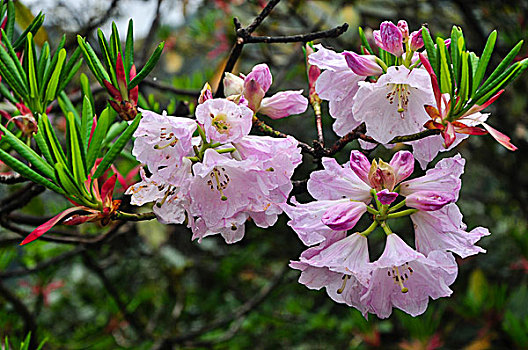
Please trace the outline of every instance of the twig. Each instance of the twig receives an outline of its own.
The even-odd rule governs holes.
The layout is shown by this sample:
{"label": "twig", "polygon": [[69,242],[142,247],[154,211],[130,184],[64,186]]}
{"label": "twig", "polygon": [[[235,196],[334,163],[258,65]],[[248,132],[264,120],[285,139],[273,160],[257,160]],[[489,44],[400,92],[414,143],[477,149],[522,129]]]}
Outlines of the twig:
{"label": "twig", "polygon": [[153,212],[141,213],[128,213],[117,211],[119,212],[116,212],[114,220],[133,221],[144,221],[151,220],[156,218],[156,216]]}
{"label": "twig", "polygon": [[250,36],[244,39],[245,43],[283,43],[302,42],[306,42],[318,39],[325,38],[334,38],[339,36],[348,30],[349,26],[346,22],[342,25],[332,29],[305,34],[292,35],[286,36]]}
{"label": "twig", "polygon": [[440,130],[436,129],[428,129],[417,133],[403,136],[400,136],[396,137],[389,142],[390,144],[394,144],[396,143],[414,141],[425,138],[429,136],[436,135],[440,134]]}
{"label": "twig", "polygon": [[36,266],[30,269],[26,268],[22,268],[10,271],[6,271],[0,274],[0,279],[5,279],[24,276],[47,268],[47,267],[55,265],[60,262],[67,260],[75,256],[86,249],[84,246],[80,246],[69,251],[59,255],[37,264]]}
{"label": "twig", "polygon": [[229,324],[234,321],[240,319],[260,305],[273,290],[279,285],[287,270],[287,268],[283,267],[266,286],[261,289],[255,296],[247,301],[236,310],[227,316],[213,321],[209,324],[195,331],[189,331],[180,336],[165,339],[160,347],[160,350],[164,346],[169,346],[173,344],[179,344],[183,343],[185,344],[190,340],[201,336],[206,333]]}
{"label": "twig", "polygon": [[44,192],[45,188],[42,186],[32,183],[30,183],[18,191],[4,199],[0,203],[0,215],[4,215],[24,206],[28,203],[35,197]]}
{"label": "twig", "polygon": [[[281,138],[285,138],[289,136],[288,135],[279,131],[275,130],[260,120],[255,116],[254,118],[253,116],[253,126],[257,129],[262,133],[269,136]],[[305,143],[299,141],[298,144],[305,153],[309,153],[312,154],[314,153],[314,149]]]}
{"label": "twig", "polygon": [[145,64],[147,59],[149,50],[152,45],[151,44],[159,27],[161,16],[160,7],[163,0],[158,0],[157,3],[155,16],[152,22],[148,33],[144,41],[140,57],[140,62],[142,62],[141,67]]}
{"label": "twig", "polygon": [[129,324],[133,327],[137,334],[141,336],[145,336],[144,325],[139,321],[135,315],[127,310],[127,306],[125,302],[121,298],[120,294],[106,275],[104,271],[90,256],[87,252],[82,252],[83,260],[87,268],[93,271],[99,278],[103,284],[108,293],[114,301],[122,314]]}
{"label": "twig", "polygon": [[160,90],[165,90],[175,94],[180,95],[188,96],[198,98],[200,94],[200,91],[194,90],[182,89],[176,88],[170,85],[154,81],[154,80],[150,79],[146,79],[142,81],[143,82],[141,83]]}
{"label": "twig", "polygon": [[33,314],[29,310],[25,304],[20,300],[8,289],[4,285],[0,279],[0,294],[10,303],[11,303],[15,311],[21,316],[24,321],[24,330],[25,334],[31,332],[30,348],[35,350],[37,342],[37,325]]}
{"label": "twig", "polygon": [[17,173],[13,173],[15,174],[1,174],[0,177],[0,183],[5,184],[13,184],[25,182],[30,180],[23,177],[19,174]]}

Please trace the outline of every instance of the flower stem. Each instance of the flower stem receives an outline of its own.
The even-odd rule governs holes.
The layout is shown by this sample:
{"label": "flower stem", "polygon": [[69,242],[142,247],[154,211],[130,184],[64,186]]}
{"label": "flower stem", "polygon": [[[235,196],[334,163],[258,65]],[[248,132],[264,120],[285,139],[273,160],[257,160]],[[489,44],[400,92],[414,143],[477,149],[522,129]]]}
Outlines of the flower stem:
{"label": "flower stem", "polygon": [[418,209],[408,209],[395,213],[394,213],[387,215],[387,219],[390,219],[397,218],[413,214],[419,211]]}
{"label": "flower stem", "polygon": [[371,233],[377,228],[378,224],[377,220],[376,222],[375,220],[367,229],[362,232],[359,233],[360,235],[367,236]]}
{"label": "flower stem", "polygon": [[202,141],[204,144],[208,142],[207,141],[206,136],[204,131],[200,125],[198,125],[197,129],[198,133],[200,136],[202,140]]}
{"label": "flower stem", "polygon": [[383,221],[380,226],[381,226],[384,231],[385,232],[387,236],[393,233],[390,228],[386,222],[387,221]]}
{"label": "flower stem", "polygon": [[370,206],[367,206],[366,208],[368,212],[374,215],[378,215],[379,213],[380,212]]}
{"label": "flower stem", "polygon": [[405,207],[405,199],[400,202],[396,204],[388,210],[388,213],[391,213],[403,207],[404,205]]}
{"label": "flower stem", "polygon": [[225,153],[230,153],[235,151],[237,149],[233,148],[226,148],[224,149],[220,149],[215,151],[220,154]]}

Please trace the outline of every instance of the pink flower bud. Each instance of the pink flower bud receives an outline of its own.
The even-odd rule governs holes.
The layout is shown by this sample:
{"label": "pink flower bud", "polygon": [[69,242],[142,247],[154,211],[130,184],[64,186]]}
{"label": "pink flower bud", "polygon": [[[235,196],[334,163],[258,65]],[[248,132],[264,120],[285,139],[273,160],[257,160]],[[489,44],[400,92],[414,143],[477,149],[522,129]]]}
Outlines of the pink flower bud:
{"label": "pink flower bud", "polygon": [[329,227],[334,230],[348,230],[354,227],[361,217],[366,211],[366,204],[362,202],[349,201],[333,206],[326,211],[322,217],[322,222]]}
{"label": "pink flower bud", "polygon": [[201,91],[200,95],[198,99],[198,104],[201,104],[208,100],[213,98],[212,91],[211,87],[210,87],[209,83],[205,83],[205,84]]}
{"label": "pink flower bud", "polygon": [[263,98],[264,98],[265,92],[261,87],[261,86],[256,80],[252,79],[248,79],[246,78],[244,88],[244,96],[247,101],[249,107],[256,113],[260,108],[261,103]]}
{"label": "pink flower bud", "polygon": [[385,189],[381,190],[383,191],[379,191],[376,195],[381,204],[385,205],[389,205],[398,197],[398,193],[394,192],[390,192],[389,190]]}
{"label": "pink flower bud", "polygon": [[272,83],[272,76],[268,66],[265,64],[260,64],[255,66],[252,70],[245,78],[245,82],[248,82],[250,80],[255,80],[259,85],[261,89],[265,92],[267,92]]}
{"label": "pink flower bud", "polygon": [[374,37],[377,45],[384,50],[393,54],[398,57],[401,57],[403,53],[403,35],[400,29],[390,21],[384,21],[380,26],[380,31],[374,31]]}
{"label": "pink flower bud", "polygon": [[369,173],[369,180],[372,187],[377,190],[387,189],[391,191],[393,190],[396,183],[396,175],[394,170],[391,165],[381,160],[379,162],[373,161]]}
{"label": "pink flower bud", "polygon": [[389,164],[394,170],[396,178],[396,184],[399,183],[411,175],[414,169],[414,158],[411,152],[405,151],[399,151],[394,155]]}
{"label": "pink flower bud", "polygon": [[369,172],[371,167],[371,163],[365,155],[359,151],[353,150],[350,156],[350,166],[356,175],[367,184],[370,184],[369,179]]}
{"label": "pink flower bud", "polygon": [[227,72],[225,75],[224,82],[223,80],[224,88],[224,92],[226,96],[238,95],[242,94],[242,93],[244,89],[244,79],[241,78],[231,73]]}
{"label": "pink flower bud", "polygon": [[306,111],[308,105],[308,101],[305,97],[301,95],[302,90],[297,91],[282,91],[277,93],[271,97],[263,99],[258,112],[259,112],[273,119],[279,119],[290,115],[302,113]]}
{"label": "pink flower bud", "polygon": [[417,31],[414,31],[410,36],[410,48],[412,51],[416,51],[424,46],[424,44],[422,34],[422,28]]}
{"label": "pink flower bud", "polygon": [[345,57],[348,67],[356,74],[362,76],[376,76],[382,74],[383,72],[382,68],[376,63],[375,56],[371,55],[359,55],[355,53],[351,52],[344,52],[343,54]]}
{"label": "pink flower bud", "polygon": [[399,28],[403,36],[403,42],[405,42],[407,41],[409,37],[409,33],[408,24],[405,20],[399,20],[397,26]]}
{"label": "pink flower bud", "polygon": [[405,202],[407,206],[418,209],[424,211],[434,211],[440,209],[446,205],[455,201],[455,195],[450,193],[445,192],[425,191],[417,191],[407,196]]}

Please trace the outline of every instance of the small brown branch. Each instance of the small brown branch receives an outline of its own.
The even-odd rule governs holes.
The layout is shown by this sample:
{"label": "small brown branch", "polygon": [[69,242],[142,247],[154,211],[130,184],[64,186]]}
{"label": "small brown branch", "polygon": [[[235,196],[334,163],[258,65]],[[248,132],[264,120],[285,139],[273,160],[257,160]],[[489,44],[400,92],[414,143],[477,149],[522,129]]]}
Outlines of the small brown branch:
{"label": "small brown branch", "polygon": [[[280,138],[284,138],[288,137],[288,135],[276,130],[275,130],[260,120],[255,116],[254,118],[253,116],[253,126],[257,129],[262,133],[269,136]],[[300,148],[304,151],[302,152],[313,154],[315,149],[311,147],[305,143],[299,141],[298,144]]]}
{"label": "small brown branch", "polygon": [[276,5],[281,1],[279,0],[272,0],[267,3],[267,4],[257,17],[252,21],[252,23],[245,28],[244,31],[247,35],[251,35],[264,20],[271,12]]}
{"label": "small brown branch", "polygon": [[0,203],[0,215],[4,215],[9,213],[24,206],[30,202],[33,198],[44,192],[45,188],[42,186],[32,183],[30,183],[21,189],[10,196],[3,199]]}
{"label": "small brown branch", "polygon": [[131,221],[145,221],[152,220],[156,218],[156,216],[153,212],[139,213],[127,213],[119,211],[115,214],[114,220]]}
{"label": "small brown branch", "polygon": [[[402,136],[397,136],[388,143],[393,144],[402,142],[406,142],[419,140],[425,138],[429,136],[436,135],[440,134],[440,130],[436,129],[428,129],[414,134]],[[374,142],[376,141],[372,141],[370,142]]]}
{"label": "small brown branch", "polygon": [[342,25],[332,29],[305,34],[292,35],[288,36],[250,36],[244,39],[245,43],[282,43],[303,42],[307,42],[323,38],[334,38],[339,36],[348,30],[349,26],[346,22]]}
{"label": "small brown branch", "polygon": [[0,177],[0,183],[3,184],[8,184],[8,185],[20,183],[28,181],[30,181],[19,174],[18,173],[14,173],[12,174],[1,174]]}
{"label": "small brown branch", "polygon": [[25,334],[31,332],[30,348],[35,350],[37,342],[37,326],[35,318],[33,314],[29,310],[25,304],[19,299],[6,287],[4,285],[0,279],[0,295],[12,305],[16,313],[20,315],[24,322],[24,330]]}
{"label": "small brown branch", "polygon": [[155,81],[151,79],[146,79],[142,81],[142,84],[144,84],[157,89],[162,90],[168,91],[174,94],[188,96],[198,98],[200,94],[200,91],[194,90],[182,89],[176,88],[170,85]]}

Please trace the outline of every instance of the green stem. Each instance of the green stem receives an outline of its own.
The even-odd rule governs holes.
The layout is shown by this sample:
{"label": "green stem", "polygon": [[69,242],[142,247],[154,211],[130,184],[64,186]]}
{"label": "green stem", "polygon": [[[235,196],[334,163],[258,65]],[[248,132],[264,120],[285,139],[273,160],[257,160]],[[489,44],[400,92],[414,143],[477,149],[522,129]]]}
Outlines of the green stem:
{"label": "green stem", "polygon": [[387,219],[390,219],[397,218],[410,215],[415,213],[419,211],[418,209],[409,209],[394,213],[387,215]]}
{"label": "green stem", "polygon": [[381,202],[379,201],[377,197],[377,193],[375,189],[371,189],[370,192],[372,196],[375,201],[377,209],[380,210],[382,206]]}
{"label": "green stem", "polygon": [[403,200],[392,207],[388,210],[388,213],[391,213],[403,207],[404,206],[405,206],[406,201],[404,200],[406,199]]}
{"label": "green stem", "polygon": [[378,215],[379,213],[380,212],[376,210],[370,206],[366,206],[368,207],[366,208],[369,213],[374,215]]}
{"label": "green stem", "polygon": [[155,214],[153,212],[141,213],[128,213],[117,211],[115,214],[113,219],[117,220],[130,221],[142,221],[151,220],[156,218]]}
{"label": "green stem", "polygon": [[377,57],[375,57],[375,60],[377,64],[381,67],[384,73],[386,73],[388,68],[386,64],[381,59]]}
{"label": "green stem", "polygon": [[206,136],[204,131],[200,125],[199,124],[197,128],[198,134],[199,134],[201,138],[203,143],[206,144],[207,142]]}
{"label": "green stem", "polygon": [[367,236],[372,232],[375,230],[379,223],[376,221],[374,221],[367,229],[362,232],[359,233],[360,235]]}
{"label": "green stem", "polygon": [[393,233],[390,228],[386,222],[387,221],[383,221],[380,226],[381,226],[384,231],[385,232],[387,236]]}
{"label": "green stem", "polygon": [[237,149],[233,148],[226,148],[224,149],[220,149],[215,151],[220,154],[225,153],[230,153],[235,151]]}

